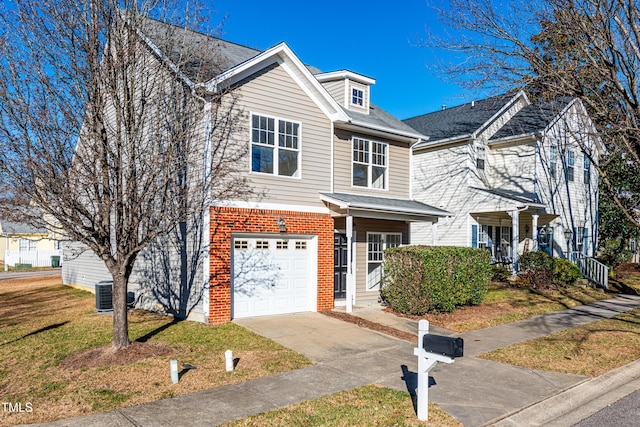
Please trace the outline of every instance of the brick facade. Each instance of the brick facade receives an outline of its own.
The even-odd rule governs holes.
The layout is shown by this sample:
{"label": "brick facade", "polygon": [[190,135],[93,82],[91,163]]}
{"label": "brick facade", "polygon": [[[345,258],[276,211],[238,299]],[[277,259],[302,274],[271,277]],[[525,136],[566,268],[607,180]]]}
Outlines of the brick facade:
{"label": "brick facade", "polygon": [[329,214],[274,210],[216,207],[211,207],[210,212],[210,262],[209,323],[216,324],[231,321],[231,233],[279,233],[278,217],[285,221],[288,234],[316,235],[318,251],[317,294],[317,310],[320,311],[334,308],[333,285],[334,278],[333,263],[334,225],[333,220]]}

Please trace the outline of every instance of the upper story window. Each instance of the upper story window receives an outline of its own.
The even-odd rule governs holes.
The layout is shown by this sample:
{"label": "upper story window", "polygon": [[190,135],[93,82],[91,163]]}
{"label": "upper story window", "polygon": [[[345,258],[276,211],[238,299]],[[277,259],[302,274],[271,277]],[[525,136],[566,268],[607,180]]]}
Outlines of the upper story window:
{"label": "upper story window", "polygon": [[587,154],[583,154],[583,166],[584,170],[583,177],[583,183],[585,184],[589,184],[590,182],[591,170],[591,164],[589,158]]}
{"label": "upper story window", "polygon": [[555,178],[556,177],[557,165],[557,147],[553,146],[552,145],[549,149],[549,168],[550,176]]}
{"label": "upper story window", "polygon": [[263,116],[252,114],[251,119],[251,171],[282,176],[300,177],[300,127],[299,123]]}
{"label": "upper story window", "polygon": [[387,189],[387,156],[388,144],[359,138],[353,138],[353,155],[352,186],[380,189]]}
{"label": "upper story window", "polygon": [[352,87],[351,92],[351,104],[353,105],[360,106],[364,106],[364,91],[361,89],[354,87]]}
{"label": "upper story window", "polygon": [[567,168],[566,173],[567,181],[574,181],[575,158],[575,154],[574,151],[569,150],[568,152],[567,150]]}
{"label": "upper story window", "polygon": [[486,151],[484,146],[482,146],[478,145],[477,147],[476,145],[476,166],[478,170],[483,170],[485,169],[485,165]]}

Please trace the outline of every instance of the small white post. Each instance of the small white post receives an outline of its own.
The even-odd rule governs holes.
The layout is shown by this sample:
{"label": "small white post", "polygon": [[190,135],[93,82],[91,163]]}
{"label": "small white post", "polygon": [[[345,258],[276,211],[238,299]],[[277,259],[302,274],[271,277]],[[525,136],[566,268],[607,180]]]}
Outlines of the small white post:
{"label": "small white post", "polygon": [[[429,361],[427,358],[419,356],[418,365],[417,403],[417,415],[419,420],[428,420],[428,398],[429,376]],[[419,320],[418,333],[418,348],[422,349],[425,335],[429,333],[429,323],[426,319]]]}
{"label": "small white post", "polygon": [[352,313],[353,309],[354,294],[355,294],[353,279],[352,245],[353,231],[353,216],[347,215],[345,222],[346,222],[347,251],[347,267],[346,300],[346,313]]}
{"label": "small white post", "polygon": [[174,384],[178,383],[179,378],[178,373],[178,365],[177,360],[170,360],[170,371],[172,383]]}
{"label": "small white post", "polygon": [[225,361],[226,371],[228,372],[233,371],[234,367],[233,356],[232,350],[226,350],[225,353]]}

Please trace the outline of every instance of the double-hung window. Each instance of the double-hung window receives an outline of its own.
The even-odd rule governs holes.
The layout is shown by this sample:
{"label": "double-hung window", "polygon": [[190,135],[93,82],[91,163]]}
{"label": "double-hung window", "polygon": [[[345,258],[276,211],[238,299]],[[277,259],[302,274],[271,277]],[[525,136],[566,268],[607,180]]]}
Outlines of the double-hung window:
{"label": "double-hung window", "polygon": [[37,249],[37,241],[29,239],[24,238],[20,238],[22,239],[19,239],[19,251],[22,252],[27,252],[36,251]]}
{"label": "double-hung window", "polygon": [[251,119],[251,171],[282,176],[300,177],[300,124],[295,122],[252,114]]}
{"label": "double-hung window", "polygon": [[550,176],[554,178],[556,177],[557,169],[557,147],[555,146],[550,146],[549,151],[549,170]]}
{"label": "double-hung window", "polygon": [[384,249],[401,246],[403,236],[399,233],[367,233],[367,291],[379,291],[382,280],[384,253]]}
{"label": "double-hung window", "polygon": [[583,183],[585,184],[589,184],[590,182],[591,170],[591,164],[589,158],[587,154],[583,154]]}
{"label": "double-hung window", "polygon": [[353,155],[352,182],[353,186],[380,189],[387,189],[387,158],[388,144],[354,137],[353,140]]}
{"label": "double-hung window", "polygon": [[360,106],[360,107],[364,106],[364,91],[358,88],[352,87],[351,92],[351,104],[353,105]]}
{"label": "double-hung window", "polygon": [[567,169],[566,173],[567,181],[574,181],[575,156],[575,155],[574,151],[569,150],[568,152],[567,150]]}

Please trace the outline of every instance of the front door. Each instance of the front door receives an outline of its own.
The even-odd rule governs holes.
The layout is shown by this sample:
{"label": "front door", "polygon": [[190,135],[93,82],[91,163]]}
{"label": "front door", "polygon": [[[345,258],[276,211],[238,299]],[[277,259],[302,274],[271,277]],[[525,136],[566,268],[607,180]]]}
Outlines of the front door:
{"label": "front door", "polygon": [[347,248],[347,239],[346,234],[336,233],[334,235],[334,299],[342,299],[346,298],[347,272],[348,265]]}

